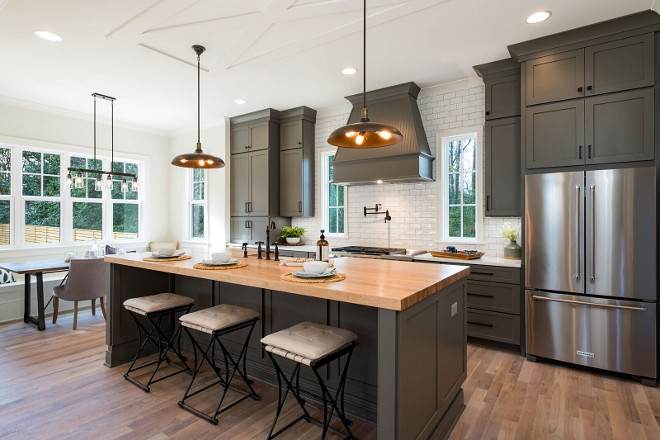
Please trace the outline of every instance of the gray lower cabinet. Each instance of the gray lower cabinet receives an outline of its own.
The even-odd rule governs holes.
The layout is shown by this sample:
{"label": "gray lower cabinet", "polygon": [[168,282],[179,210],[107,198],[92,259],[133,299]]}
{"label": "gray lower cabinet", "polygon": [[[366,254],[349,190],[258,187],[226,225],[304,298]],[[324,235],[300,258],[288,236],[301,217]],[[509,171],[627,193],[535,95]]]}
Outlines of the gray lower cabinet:
{"label": "gray lower cabinet", "polygon": [[527,107],[525,113],[525,156],[526,168],[538,168],[583,165],[586,155],[584,149],[584,100],[574,100],[570,101]]}
{"label": "gray lower cabinet", "polygon": [[524,70],[526,90],[525,99],[526,105],[530,105],[576,98],[584,96],[583,90],[584,80],[584,49],[579,49],[541,57],[526,61]]}
{"label": "gray lower cabinet", "polygon": [[248,203],[250,199],[249,194],[249,153],[231,155],[231,160],[230,165],[231,169],[230,174],[230,185],[231,189],[230,202],[230,216],[248,215],[249,209]]}
{"label": "gray lower cabinet", "polygon": [[266,150],[247,153],[248,159],[248,179],[249,183],[248,187],[249,195],[248,211],[250,216],[267,216],[269,213],[269,156],[270,152]]}
{"label": "gray lower cabinet", "polygon": [[231,217],[230,224],[230,241],[233,243],[253,243],[266,240],[266,233],[265,231],[268,224],[269,217]]}
{"label": "gray lower cabinet", "polygon": [[654,160],[654,91],[652,87],[644,89],[588,98],[585,101],[585,141],[587,150],[586,163],[593,164],[650,160]]}
{"label": "gray lower cabinet", "polygon": [[492,79],[485,77],[484,80],[486,90],[485,93],[485,119],[488,120],[503,118],[520,115],[520,75],[518,74]]}
{"label": "gray lower cabinet", "polygon": [[485,216],[521,216],[521,195],[520,158],[521,154],[520,133],[520,117],[509,118],[487,121],[485,125],[485,185],[486,203]]}
{"label": "gray lower cabinet", "polygon": [[492,340],[498,342],[516,345],[520,345],[520,316],[494,312],[472,309],[468,307],[467,312],[467,335],[473,337],[483,339]]}

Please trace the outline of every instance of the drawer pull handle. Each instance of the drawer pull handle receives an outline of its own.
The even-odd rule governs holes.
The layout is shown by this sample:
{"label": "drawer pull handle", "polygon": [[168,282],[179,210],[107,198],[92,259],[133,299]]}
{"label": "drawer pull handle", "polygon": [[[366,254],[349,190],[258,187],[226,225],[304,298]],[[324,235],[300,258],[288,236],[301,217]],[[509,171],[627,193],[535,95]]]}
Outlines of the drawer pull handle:
{"label": "drawer pull handle", "polygon": [[471,293],[467,293],[468,296],[487,297],[485,298],[494,298],[494,295],[485,294]]}
{"label": "drawer pull handle", "polygon": [[552,298],[533,295],[532,298],[536,300],[541,300],[555,302],[560,302],[572,304],[598,307],[615,309],[619,309],[637,311],[645,311],[647,310],[643,307],[625,306],[621,305],[605,304],[595,303],[583,301],[571,300],[556,298]]}
{"label": "drawer pull handle", "polygon": [[467,321],[468,324],[476,325],[480,326],[489,327],[494,327],[494,325],[492,324],[477,322],[471,321]]}
{"label": "drawer pull handle", "polygon": [[494,274],[495,273],[482,272],[476,271],[472,271],[471,274],[480,275],[493,276]]}

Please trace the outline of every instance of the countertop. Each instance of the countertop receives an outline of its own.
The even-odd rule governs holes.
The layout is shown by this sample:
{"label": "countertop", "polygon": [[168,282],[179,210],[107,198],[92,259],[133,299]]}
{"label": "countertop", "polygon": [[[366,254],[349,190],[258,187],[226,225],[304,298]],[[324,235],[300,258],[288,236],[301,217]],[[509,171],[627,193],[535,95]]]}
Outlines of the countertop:
{"label": "countertop", "polygon": [[[316,253],[317,247],[313,245],[288,246],[286,245],[278,245],[278,250],[293,251],[297,251],[311,253]],[[226,246],[229,248],[241,248],[241,244],[232,243],[228,243]],[[256,249],[259,247],[255,244],[248,244],[248,249]],[[274,244],[271,243],[271,251],[275,250],[274,249]],[[262,245],[262,250],[266,251],[265,250],[265,245]]]}
{"label": "countertop", "polygon": [[[341,258],[334,259],[334,264],[338,271],[346,274],[346,279],[339,282],[310,284],[285,281],[280,278],[280,274],[293,271],[291,267],[281,267],[278,262],[257,259],[253,257],[247,259],[248,266],[240,269],[220,270],[213,271],[193,269],[193,265],[201,260],[201,256],[193,255],[192,259],[173,262],[146,262],[141,259],[151,253],[133,253],[120,255],[107,255],[104,260],[110,263],[169,273],[278,291],[398,311],[404,310],[469,275],[470,268],[466,266],[438,264],[417,264],[409,262],[373,259]],[[242,251],[232,248],[231,253],[238,258],[242,258]]]}
{"label": "countertop", "polygon": [[438,257],[434,257],[429,253],[425,253],[413,256],[413,261],[423,261],[439,263],[446,263],[464,265],[475,265],[494,266],[520,268],[521,266],[521,260],[507,259],[500,257],[494,257],[485,255],[478,259],[469,260],[446,258]]}

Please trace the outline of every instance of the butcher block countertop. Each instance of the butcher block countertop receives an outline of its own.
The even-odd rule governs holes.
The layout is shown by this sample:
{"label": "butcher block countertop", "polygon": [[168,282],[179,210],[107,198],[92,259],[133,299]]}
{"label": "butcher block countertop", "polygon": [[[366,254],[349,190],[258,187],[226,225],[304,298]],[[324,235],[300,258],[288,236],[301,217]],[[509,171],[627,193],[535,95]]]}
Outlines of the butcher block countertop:
{"label": "butcher block countertop", "polygon": [[[138,268],[259,288],[391,310],[401,311],[419,302],[468,275],[470,271],[469,267],[456,265],[434,264],[421,264],[409,262],[373,259],[339,258],[333,260],[338,272],[347,274],[344,281],[315,284],[290,282],[282,280],[279,275],[302,268],[280,266],[279,262],[260,260],[253,256],[246,259],[248,267],[226,270],[201,270],[193,269],[194,264],[200,262],[202,258],[194,255],[192,259],[173,262],[147,262],[141,260],[150,253],[134,253],[119,255],[106,255],[105,262]],[[232,250],[233,257],[242,258],[242,251]]]}

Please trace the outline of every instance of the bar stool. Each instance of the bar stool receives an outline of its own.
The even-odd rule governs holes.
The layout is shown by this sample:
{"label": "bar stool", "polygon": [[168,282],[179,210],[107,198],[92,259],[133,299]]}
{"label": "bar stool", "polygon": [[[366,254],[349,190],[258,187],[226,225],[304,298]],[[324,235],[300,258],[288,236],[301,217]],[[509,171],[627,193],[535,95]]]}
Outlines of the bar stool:
{"label": "bar stool", "polygon": [[[190,338],[193,344],[195,359],[195,369],[190,383],[182,399],[178,402],[179,406],[214,424],[218,423],[217,416],[248,398],[259,400],[259,397],[252,387],[253,381],[247,378],[246,367],[247,349],[250,338],[256,323],[259,319],[259,313],[251,309],[224,304],[186,314],[180,317],[181,324]],[[196,395],[218,384],[224,388],[214,414],[208,415],[185,403],[186,399]],[[238,356],[234,358],[227,350],[220,337],[245,328],[249,330]],[[209,364],[217,376],[218,380],[191,393],[191,388],[205,360]],[[223,355],[225,368],[225,376],[223,377],[220,367],[216,365],[216,360],[214,356],[216,345],[221,349]],[[208,345],[204,348],[190,330],[195,330],[211,335]],[[230,388],[244,396],[221,408],[229,389]],[[230,386],[237,372],[248,388],[249,392]],[[199,348],[202,358],[198,364],[197,360],[197,352]]]}
{"label": "bar stool", "polygon": [[[139,348],[132,362],[124,376],[124,378],[141,388],[146,392],[150,392],[150,385],[183,372],[192,373],[186,362],[186,358],[182,354],[180,348],[180,341],[181,327],[175,323],[175,330],[170,338],[162,330],[161,325],[164,317],[173,316],[180,312],[188,313],[194,302],[193,298],[171,293],[163,293],[154,295],[128,299],[123,304],[126,310],[130,312],[137,325],[140,337]],[[157,360],[135,367],[136,362],[143,351],[148,341],[152,342],[158,347],[159,356]],[[147,383],[142,383],[129,374],[133,372],[156,364]],[[175,367],[178,371],[154,380],[155,375],[164,360],[168,365]],[[168,355],[171,350],[183,364],[184,368],[172,362]],[[152,328],[148,330],[138,317],[145,316]],[[173,345],[176,339],[178,348]]]}
{"label": "bar stool", "polygon": [[[309,322],[303,322],[287,329],[268,335],[261,340],[276,370],[279,390],[278,397],[278,404],[274,421],[268,435],[268,440],[274,438],[304,418],[308,422],[313,421],[305,406],[305,402],[301,397],[299,384],[300,366],[304,364],[311,367],[318,381],[323,396],[324,414],[322,440],[326,437],[332,417],[335,412],[341,421],[347,432],[349,440],[354,438],[349,426],[353,423],[346,418],[344,410],[344,387],[348,368],[354,347],[357,346],[357,335],[347,330]],[[347,354],[346,362],[341,373],[341,377],[334,398],[319,374],[318,369]],[[289,391],[294,397],[303,411],[301,416],[273,434],[277,422]],[[274,358],[273,354],[295,361],[296,366],[288,379]],[[286,392],[282,396],[282,378],[286,385]],[[328,415],[328,401],[332,407]]]}

